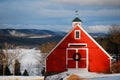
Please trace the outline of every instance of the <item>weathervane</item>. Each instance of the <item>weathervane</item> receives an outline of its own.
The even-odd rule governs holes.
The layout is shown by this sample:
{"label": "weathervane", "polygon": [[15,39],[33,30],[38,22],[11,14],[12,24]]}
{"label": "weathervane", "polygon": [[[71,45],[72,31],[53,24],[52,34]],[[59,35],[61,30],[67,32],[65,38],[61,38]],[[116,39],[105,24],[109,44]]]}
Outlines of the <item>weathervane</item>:
{"label": "weathervane", "polygon": [[76,14],[75,14],[78,18],[78,10],[75,11]]}

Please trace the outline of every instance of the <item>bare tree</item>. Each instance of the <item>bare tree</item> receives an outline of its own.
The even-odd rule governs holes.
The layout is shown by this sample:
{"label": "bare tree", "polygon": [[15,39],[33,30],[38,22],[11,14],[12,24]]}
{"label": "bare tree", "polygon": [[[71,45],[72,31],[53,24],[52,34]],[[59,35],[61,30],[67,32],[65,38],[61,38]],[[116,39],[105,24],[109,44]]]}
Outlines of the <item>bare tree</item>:
{"label": "bare tree", "polygon": [[4,49],[0,49],[0,65],[3,65],[3,60],[5,56],[3,50]]}
{"label": "bare tree", "polygon": [[120,53],[119,55],[120,51],[120,25],[113,25],[109,28],[109,32],[107,33],[109,33],[108,40],[108,44],[109,52],[110,52],[116,55],[116,59],[118,62],[119,57]]}
{"label": "bare tree", "polygon": [[49,43],[42,44],[40,47],[41,52],[44,53],[48,53],[54,48],[57,43],[55,42],[47,42]]}
{"label": "bare tree", "polygon": [[15,59],[21,60],[24,55],[24,53],[23,55],[21,51],[18,47],[14,47],[13,49],[12,47],[12,52],[8,54],[8,65],[11,65]]}
{"label": "bare tree", "polygon": [[[5,66],[11,67],[9,66],[13,65],[12,67],[14,68],[14,62],[17,58],[19,61],[22,57],[24,55],[20,53],[22,53],[20,49],[18,48],[20,47],[16,47],[16,46],[12,44],[4,43],[3,47],[4,51],[3,49],[4,56],[3,61],[3,75],[5,71]],[[10,49],[13,51],[11,53],[7,50]],[[14,73],[14,69],[13,70]]]}
{"label": "bare tree", "polygon": [[[5,56],[3,52],[3,49],[0,49],[0,75],[4,75],[5,73],[5,69],[4,60]],[[3,65],[4,65],[4,66],[3,67]]]}

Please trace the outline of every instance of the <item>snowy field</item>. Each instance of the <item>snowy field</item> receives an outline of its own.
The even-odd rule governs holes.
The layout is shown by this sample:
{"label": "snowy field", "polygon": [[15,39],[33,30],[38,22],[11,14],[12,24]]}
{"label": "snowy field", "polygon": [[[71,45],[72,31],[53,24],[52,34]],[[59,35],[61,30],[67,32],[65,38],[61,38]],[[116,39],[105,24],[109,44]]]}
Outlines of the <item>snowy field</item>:
{"label": "snowy field", "polygon": [[[27,72],[28,71],[30,76],[37,76],[39,74],[40,76],[40,72],[43,67],[42,63],[40,63],[41,58],[41,54],[40,50],[36,50],[35,48],[30,49],[26,49],[20,48],[21,49],[17,48],[19,49],[8,49],[8,63],[11,63],[9,67],[9,68],[13,74],[14,69],[13,71],[14,61],[14,59],[18,59],[21,64],[20,66],[22,66],[20,68],[22,74],[26,68]],[[5,49],[4,52],[6,52]],[[38,71],[39,68],[39,73]]]}
{"label": "snowy field", "polygon": [[44,77],[36,76],[0,76],[0,80],[44,80]]}

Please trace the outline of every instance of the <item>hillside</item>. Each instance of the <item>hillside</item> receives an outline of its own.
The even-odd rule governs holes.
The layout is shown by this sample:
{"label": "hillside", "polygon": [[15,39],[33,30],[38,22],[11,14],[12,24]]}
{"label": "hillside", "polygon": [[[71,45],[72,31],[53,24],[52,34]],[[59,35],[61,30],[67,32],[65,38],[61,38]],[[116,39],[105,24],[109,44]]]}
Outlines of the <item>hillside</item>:
{"label": "hillside", "polygon": [[[66,34],[66,32],[56,31],[45,30],[29,29],[0,29],[0,48],[2,47],[3,43],[8,42],[6,43],[13,44],[14,44],[18,46],[26,47],[30,48],[37,47],[45,43],[50,42],[59,42]],[[90,33],[90,35],[96,38],[97,37],[103,37],[107,34],[101,33]]]}

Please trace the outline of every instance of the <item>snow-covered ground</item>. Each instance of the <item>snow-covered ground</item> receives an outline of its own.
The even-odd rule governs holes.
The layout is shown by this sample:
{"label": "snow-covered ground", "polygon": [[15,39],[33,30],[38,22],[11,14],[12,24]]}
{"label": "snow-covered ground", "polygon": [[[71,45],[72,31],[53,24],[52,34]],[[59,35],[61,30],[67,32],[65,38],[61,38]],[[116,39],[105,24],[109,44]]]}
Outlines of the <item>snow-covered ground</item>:
{"label": "snow-covered ground", "polygon": [[23,54],[21,61],[22,66],[23,65],[29,63],[35,64],[40,62],[35,58],[38,56],[40,56],[40,50],[36,50],[35,48],[32,49],[19,49],[21,50],[21,54]]}
{"label": "snow-covered ground", "polygon": [[0,80],[44,80],[44,77],[38,76],[0,76]]}
{"label": "snow-covered ground", "polygon": [[105,77],[93,78],[88,80],[120,80],[120,74],[115,75],[117,74],[113,75],[115,74],[110,75]]}
{"label": "snow-covered ground", "polygon": [[70,75],[74,74],[80,76],[78,77],[82,78],[82,80],[85,80],[83,79],[87,80],[120,80],[120,74],[102,74],[98,73],[88,72],[87,70],[83,69],[70,69],[66,72],[64,72],[56,75],[50,76],[47,77],[46,80],[61,80],[59,79],[63,78],[63,80],[68,80],[66,79],[70,77]]}

